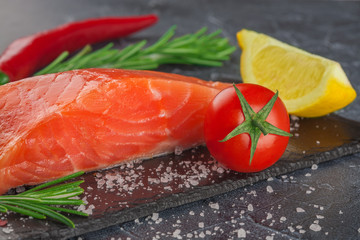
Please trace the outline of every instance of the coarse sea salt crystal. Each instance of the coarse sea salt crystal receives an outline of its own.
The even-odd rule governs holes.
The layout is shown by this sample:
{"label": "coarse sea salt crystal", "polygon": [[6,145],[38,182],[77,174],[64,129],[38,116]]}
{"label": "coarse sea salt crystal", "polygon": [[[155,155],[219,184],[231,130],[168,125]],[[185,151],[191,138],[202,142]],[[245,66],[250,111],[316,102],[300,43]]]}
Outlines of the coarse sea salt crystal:
{"label": "coarse sea salt crystal", "polygon": [[253,211],[254,209],[252,204],[249,204],[248,207],[248,211]]}
{"label": "coarse sea salt crystal", "polygon": [[174,151],[175,155],[181,155],[183,152],[183,148],[179,146],[176,146]]}
{"label": "coarse sea salt crystal", "polygon": [[299,117],[294,115],[290,115],[290,119],[293,121],[298,121],[300,118]]}
{"label": "coarse sea salt crystal", "polygon": [[241,228],[239,229],[238,229],[237,233],[237,237],[240,238],[246,238],[246,233],[245,229]]}
{"label": "coarse sea salt crystal", "polygon": [[313,164],[311,168],[313,170],[317,170],[318,169],[318,165],[317,164]]}
{"label": "coarse sea salt crystal", "polygon": [[217,172],[221,174],[225,172],[225,169],[221,167],[218,167],[217,170]]}
{"label": "coarse sea salt crystal", "polygon": [[181,230],[180,229],[176,229],[173,233],[172,236],[179,239],[180,238],[181,238],[180,234]]}
{"label": "coarse sea salt crystal", "polygon": [[297,207],[296,210],[298,213],[302,212],[306,212],[305,211],[303,208]]}
{"label": "coarse sea salt crystal", "polygon": [[199,185],[199,181],[195,179],[190,179],[188,180],[191,185],[195,186]]}
{"label": "coarse sea salt crystal", "polygon": [[321,226],[315,223],[311,224],[309,228],[311,228],[309,229],[316,232],[321,231],[322,227],[321,229]]}
{"label": "coarse sea salt crystal", "polygon": [[153,213],[151,219],[154,221],[158,220],[159,216],[159,213]]}
{"label": "coarse sea salt crystal", "polygon": [[267,192],[269,193],[273,193],[274,192],[272,187],[268,185],[267,188]]}
{"label": "coarse sea salt crystal", "polygon": [[8,234],[9,233],[13,232],[15,230],[13,228],[9,227],[4,227],[2,230],[3,232]]}
{"label": "coarse sea salt crystal", "polygon": [[219,210],[219,204],[217,203],[209,203],[209,205],[212,209],[216,209]]}

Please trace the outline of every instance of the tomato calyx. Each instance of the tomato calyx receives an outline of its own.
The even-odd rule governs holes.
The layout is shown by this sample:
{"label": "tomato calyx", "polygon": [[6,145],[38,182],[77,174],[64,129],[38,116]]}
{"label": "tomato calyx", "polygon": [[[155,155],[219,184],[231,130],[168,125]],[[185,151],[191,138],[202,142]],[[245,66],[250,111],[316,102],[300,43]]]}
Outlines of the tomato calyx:
{"label": "tomato calyx", "polygon": [[248,133],[251,141],[250,156],[249,164],[250,166],[255,152],[258,141],[262,133],[263,135],[272,134],[283,136],[291,137],[291,134],[279,128],[278,128],[266,121],[267,116],[269,115],[278,97],[278,90],[266,105],[262,109],[255,113],[251,106],[250,106],[241,92],[236,86],[237,85],[233,84],[234,87],[242,108],[245,120],[228,134],[225,138],[218,142],[224,142],[240,134],[244,133]]}

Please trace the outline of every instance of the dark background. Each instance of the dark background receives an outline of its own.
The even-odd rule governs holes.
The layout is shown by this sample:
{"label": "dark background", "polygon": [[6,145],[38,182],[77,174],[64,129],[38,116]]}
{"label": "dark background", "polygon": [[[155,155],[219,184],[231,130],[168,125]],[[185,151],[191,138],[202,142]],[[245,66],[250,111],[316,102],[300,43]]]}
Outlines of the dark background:
{"label": "dark background", "polygon": [[[356,154],[332,161],[294,172],[264,181],[217,196],[163,211],[149,216],[94,232],[90,229],[88,234],[80,235],[81,239],[172,239],[176,238],[189,239],[197,238],[206,239],[235,239],[243,237],[250,239],[360,239],[360,167],[360,155]],[[238,1],[234,0],[214,1],[169,1],[161,0],[139,1],[94,1],[79,1],[2,0],[0,7],[0,50],[4,50],[9,43],[17,38],[56,26],[71,21],[94,17],[116,15],[133,15],[155,13],[159,15],[159,22],[154,26],[128,38],[116,41],[121,46],[143,38],[154,41],[171,26],[175,24],[179,35],[195,31],[205,26],[212,32],[220,28],[233,45],[237,45],[235,34],[243,27],[267,34],[308,51],[340,62],[357,92],[360,87],[360,3],[356,1]],[[239,57],[241,52],[239,49],[232,55],[232,59],[221,68],[208,68],[185,66],[165,66],[159,70],[195,76],[211,80],[241,79],[239,72]],[[336,114],[349,119],[360,121],[360,106],[358,97],[353,103]],[[0,236],[5,237],[8,235],[0,230]]]}

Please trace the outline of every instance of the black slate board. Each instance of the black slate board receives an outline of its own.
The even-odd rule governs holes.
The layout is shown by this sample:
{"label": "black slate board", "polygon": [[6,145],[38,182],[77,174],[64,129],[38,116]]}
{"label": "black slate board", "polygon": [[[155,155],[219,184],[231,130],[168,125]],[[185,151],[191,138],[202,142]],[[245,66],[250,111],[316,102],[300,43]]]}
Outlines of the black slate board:
{"label": "black slate board", "polygon": [[10,214],[7,219],[15,231],[9,234],[0,233],[0,237],[10,237],[16,239],[63,239],[81,234],[139,218],[159,211],[217,195],[263,180],[317,164],[338,158],[343,156],[360,152],[360,123],[344,119],[335,115],[320,118],[306,119],[292,117],[291,126],[292,137],[285,153],[275,165],[261,172],[248,174],[239,173],[225,169],[212,158],[205,147],[199,147],[195,149],[184,151],[179,155],[172,154],[140,162],[131,163],[114,168],[84,175],[85,182],[82,186],[86,191],[84,199],[88,202],[86,209],[91,209],[92,214],[89,218],[71,217],[77,226],[74,230],[57,223],[27,219],[22,221],[17,214]]}
{"label": "black slate board", "polygon": [[[95,176],[91,173],[84,176],[88,185],[84,185],[88,207],[93,204],[95,208],[90,218],[73,218],[77,229],[70,229],[57,223],[32,220],[19,221],[17,216],[11,214],[8,219],[14,232],[6,233],[0,231],[0,239],[57,239],[66,238],[145,216],[158,211],[220,194],[258,181],[347,155],[359,152],[359,123],[333,115],[316,119],[301,119],[292,121],[295,136],[291,140],[287,151],[276,165],[261,173],[253,174],[240,174],[225,170],[212,159],[204,147],[184,152],[180,155],[169,155],[124,167],[119,175],[131,177],[126,182],[141,182],[145,185],[134,189],[129,195],[117,190],[113,192],[97,188],[97,179],[115,173],[117,169],[104,171]],[[318,54],[340,61],[356,88],[360,88],[355,81],[360,75],[356,67],[356,50],[358,50],[359,4],[321,1],[317,2],[288,1],[254,1],[245,3],[241,1],[200,1],[193,6],[180,1],[175,2],[157,1],[75,1],[50,1],[46,4],[34,0],[28,5],[16,1],[4,3],[1,10],[0,28],[6,30],[8,34],[2,35],[1,46],[2,50],[14,38],[55,26],[69,20],[106,15],[120,15],[158,13],[161,21],[154,28],[145,31],[134,37],[119,41],[123,45],[145,37],[151,41],[157,39],[170,25],[177,24],[179,34],[195,31],[204,26],[208,26],[211,31],[220,28],[224,30],[223,34],[235,44],[234,32],[245,27],[269,34],[289,43]],[[195,76],[205,79],[228,81],[240,81],[238,63],[238,50],[230,61],[221,68],[209,68],[179,66],[163,67],[159,70]],[[359,97],[354,103],[337,114],[359,120]],[[130,179],[135,174],[139,174],[136,179]],[[186,181],[189,185],[179,186]],[[166,182],[171,176],[173,180]],[[161,164],[161,169],[156,171]]]}

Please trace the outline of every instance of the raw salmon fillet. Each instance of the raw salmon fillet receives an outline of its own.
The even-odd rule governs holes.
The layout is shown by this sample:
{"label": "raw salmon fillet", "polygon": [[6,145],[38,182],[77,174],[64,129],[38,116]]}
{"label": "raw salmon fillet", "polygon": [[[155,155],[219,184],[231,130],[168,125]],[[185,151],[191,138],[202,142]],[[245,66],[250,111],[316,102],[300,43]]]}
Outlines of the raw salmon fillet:
{"label": "raw salmon fillet", "polygon": [[196,78],[158,72],[110,69],[85,69],[34,77],[0,86],[0,194],[5,193],[10,188],[22,185],[34,185],[82,170],[87,171],[111,167],[125,161],[151,158],[158,155],[173,152],[176,147],[187,149],[204,143],[203,134],[203,121],[208,104],[217,93],[230,85],[225,83],[204,81]]}

